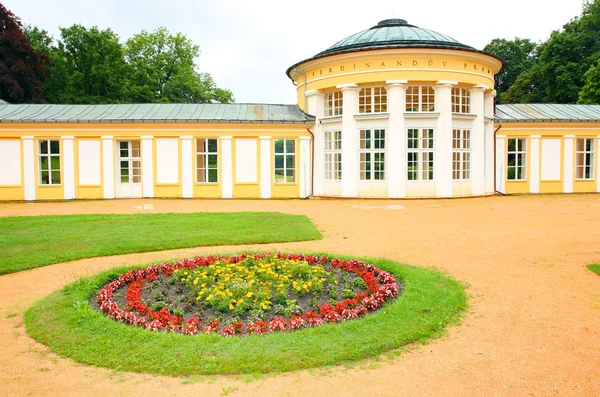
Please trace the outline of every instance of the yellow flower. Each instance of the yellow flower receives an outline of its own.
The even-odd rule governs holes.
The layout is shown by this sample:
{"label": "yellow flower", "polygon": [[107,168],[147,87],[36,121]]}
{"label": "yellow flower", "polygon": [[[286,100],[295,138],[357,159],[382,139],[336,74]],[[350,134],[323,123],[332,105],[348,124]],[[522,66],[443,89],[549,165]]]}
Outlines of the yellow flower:
{"label": "yellow flower", "polygon": [[234,307],[230,302],[229,307],[229,309],[232,310],[234,309]]}
{"label": "yellow flower", "polygon": [[254,293],[250,291],[250,292],[247,293],[247,298],[251,298],[253,294]]}
{"label": "yellow flower", "polygon": [[207,301],[208,301],[213,298],[213,295],[211,294],[204,300]]}
{"label": "yellow flower", "polygon": [[193,282],[194,285],[197,285],[199,280],[199,278],[195,278]]}

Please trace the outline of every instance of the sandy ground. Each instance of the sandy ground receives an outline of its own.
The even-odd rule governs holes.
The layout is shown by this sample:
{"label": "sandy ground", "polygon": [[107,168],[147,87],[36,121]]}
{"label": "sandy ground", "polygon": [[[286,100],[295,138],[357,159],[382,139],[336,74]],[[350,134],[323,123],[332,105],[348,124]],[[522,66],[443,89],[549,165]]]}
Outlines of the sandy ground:
{"label": "sandy ground", "polygon": [[125,200],[63,203],[0,204],[0,216],[79,213],[109,213],[219,211],[279,211],[308,215],[325,236],[322,241],[252,246],[247,248],[316,251],[391,258],[406,263],[427,267],[435,266],[468,285],[469,307],[461,325],[450,327],[447,335],[426,345],[412,346],[399,356],[363,361],[354,366],[262,376],[254,380],[232,376],[176,378],[117,372],[82,365],[59,357],[26,336],[22,321],[23,313],[31,303],[83,275],[90,275],[111,267],[177,257],[238,250],[240,246],[187,249],[81,260],[0,277],[0,396],[46,395],[182,395],[341,396],[555,396],[600,396],[600,277],[585,268],[588,263],[600,262],[600,195],[570,195],[566,196],[513,197],[449,200],[376,201],[358,200],[240,201]]}

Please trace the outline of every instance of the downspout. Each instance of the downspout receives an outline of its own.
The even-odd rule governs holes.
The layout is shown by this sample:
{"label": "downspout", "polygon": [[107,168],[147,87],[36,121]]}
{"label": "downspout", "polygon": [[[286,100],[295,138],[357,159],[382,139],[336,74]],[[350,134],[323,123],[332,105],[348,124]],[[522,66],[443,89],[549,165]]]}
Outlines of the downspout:
{"label": "downspout", "polygon": [[504,195],[506,194],[501,192],[496,189],[497,183],[496,185],[497,179],[497,166],[496,160],[497,162],[496,153],[497,153],[496,148],[496,135],[498,131],[502,128],[502,119],[498,119],[499,121],[499,126],[498,128],[494,130],[494,154],[493,152],[494,160],[494,188],[495,192],[501,195],[506,196]]}
{"label": "downspout", "polygon": [[313,196],[314,190],[314,172],[315,156],[314,139],[315,141],[314,134],[307,126],[307,130],[311,135],[312,139],[311,140],[311,182],[310,180],[311,187],[310,192],[311,192],[308,198]]}

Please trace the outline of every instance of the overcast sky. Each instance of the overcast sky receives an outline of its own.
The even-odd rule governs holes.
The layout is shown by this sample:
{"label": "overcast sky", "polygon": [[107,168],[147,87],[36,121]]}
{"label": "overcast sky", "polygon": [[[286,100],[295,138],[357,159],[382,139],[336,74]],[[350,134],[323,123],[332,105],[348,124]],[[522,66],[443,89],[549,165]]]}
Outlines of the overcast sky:
{"label": "overcast sky", "polygon": [[201,55],[197,62],[200,71],[210,73],[220,87],[232,90],[237,102],[295,103],[295,88],[285,74],[286,69],[294,63],[310,57],[350,35],[376,25],[378,21],[392,17],[406,19],[410,24],[442,33],[480,50],[494,38],[529,38],[535,41],[546,40],[552,32],[582,12],[582,0],[502,0],[498,1],[436,0],[371,0],[365,1],[305,0],[301,1],[231,0],[0,0],[2,4],[22,19],[24,24],[31,24],[50,31],[55,38],[59,37],[59,26],[66,27],[76,23],[89,27],[111,28],[123,41],[143,29],[152,30],[164,25],[171,33],[182,32],[201,47]]}

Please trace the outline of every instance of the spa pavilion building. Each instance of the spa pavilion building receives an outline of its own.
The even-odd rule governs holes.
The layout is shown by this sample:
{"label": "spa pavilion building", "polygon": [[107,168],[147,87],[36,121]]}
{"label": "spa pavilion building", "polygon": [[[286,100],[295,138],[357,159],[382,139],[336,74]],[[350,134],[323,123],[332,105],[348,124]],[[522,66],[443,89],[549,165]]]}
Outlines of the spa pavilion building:
{"label": "spa pavilion building", "polygon": [[297,87],[298,105],[242,104],[35,105],[13,105],[0,102],[0,201],[25,200],[105,199],[135,197],[228,198],[305,198],[313,196],[383,198],[484,196],[494,194],[600,192],[600,165],[598,158],[600,135],[600,105],[494,105],[494,76],[503,68],[502,60],[434,31],[413,26],[401,19],[389,19],[342,40],[327,49],[288,68],[287,74]]}

